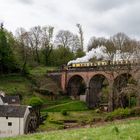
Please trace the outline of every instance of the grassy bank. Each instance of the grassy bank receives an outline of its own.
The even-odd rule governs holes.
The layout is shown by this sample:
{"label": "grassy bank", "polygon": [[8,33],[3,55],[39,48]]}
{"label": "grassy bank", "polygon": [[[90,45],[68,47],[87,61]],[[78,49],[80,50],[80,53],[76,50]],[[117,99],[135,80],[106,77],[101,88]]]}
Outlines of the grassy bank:
{"label": "grassy bank", "polygon": [[62,110],[73,111],[81,111],[88,110],[88,109],[85,103],[81,101],[69,101],[69,102],[56,105],[42,110],[44,113],[44,111],[51,112],[61,112]]}
{"label": "grassy bank", "polygon": [[28,140],[49,140],[113,140],[111,139],[118,140],[139,140],[140,138],[140,120],[132,120],[130,121],[126,121],[119,123],[114,123],[103,126],[98,127],[94,128],[85,128],[69,130],[57,131],[45,133],[35,134],[31,135],[23,136],[12,138],[7,138],[3,140]]}

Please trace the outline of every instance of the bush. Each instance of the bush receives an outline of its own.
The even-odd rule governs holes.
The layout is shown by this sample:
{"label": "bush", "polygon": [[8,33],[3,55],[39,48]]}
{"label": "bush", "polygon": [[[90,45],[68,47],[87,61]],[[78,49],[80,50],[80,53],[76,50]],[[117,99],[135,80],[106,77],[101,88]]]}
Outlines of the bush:
{"label": "bush", "polygon": [[62,115],[67,116],[68,114],[67,110],[62,110],[61,113]]}
{"label": "bush", "polygon": [[122,119],[130,116],[131,114],[131,110],[127,108],[123,109],[125,108],[119,108],[115,110],[114,111],[109,113],[106,117],[105,119],[106,121],[111,120],[109,121],[116,119]]}
{"label": "bush", "polygon": [[139,116],[140,114],[140,107],[134,107],[136,108],[132,108],[131,111],[131,115],[134,116]]}
{"label": "bush", "polygon": [[34,107],[41,107],[43,104],[42,98],[41,100],[39,97],[32,97],[29,102],[29,106],[30,105]]}
{"label": "bush", "polygon": [[112,128],[112,132],[116,133],[117,135],[119,132],[119,130],[117,126],[115,126]]}

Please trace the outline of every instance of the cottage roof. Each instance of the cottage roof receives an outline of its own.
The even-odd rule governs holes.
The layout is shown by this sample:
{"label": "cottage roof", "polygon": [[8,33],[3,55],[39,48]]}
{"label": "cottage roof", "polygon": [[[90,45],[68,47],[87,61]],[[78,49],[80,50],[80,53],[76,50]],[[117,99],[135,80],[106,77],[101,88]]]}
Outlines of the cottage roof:
{"label": "cottage roof", "polygon": [[20,101],[19,96],[3,96],[5,97],[1,96],[0,96],[4,103],[11,104],[20,104]]}
{"label": "cottage roof", "polygon": [[24,116],[27,106],[20,106],[6,105],[0,105],[0,117],[22,117],[20,118],[24,117]]}

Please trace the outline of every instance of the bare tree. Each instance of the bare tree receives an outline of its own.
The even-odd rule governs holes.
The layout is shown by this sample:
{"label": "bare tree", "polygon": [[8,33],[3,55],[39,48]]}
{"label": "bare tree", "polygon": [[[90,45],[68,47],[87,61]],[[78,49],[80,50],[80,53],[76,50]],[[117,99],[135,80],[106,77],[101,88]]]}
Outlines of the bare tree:
{"label": "bare tree", "polygon": [[105,46],[105,45],[108,40],[106,38],[102,37],[97,37],[99,38],[93,37],[92,36],[88,44],[88,51],[89,51],[93,48],[97,48],[99,46]]}
{"label": "bare tree", "polygon": [[127,43],[127,42],[129,39],[129,37],[125,34],[120,32],[120,33],[115,34],[112,38],[111,36],[111,39],[113,42],[115,46],[118,50],[123,50],[123,49]]}
{"label": "bare tree", "polygon": [[35,49],[36,59],[36,60],[39,64],[40,62],[39,52],[38,51],[41,46],[41,41],[42,31],[40,26],[36,26],[30,29],[30,33],[33,45]]}
{"label": "bare tree", "polygon": [[53,42],[52,44],[53,33],[54,27],[49,26],[49,27],[46,26],[42,28],[42,42],[41,40],[42,47],[45,57],[45,62],[47,66],[48,60],[48,59],[53,49]]}
{"label": "bare tree", "polygon": [[63,46],[65,48],[69,48],[73,51],[76,51],[80,46],[80,42],[78,36],[74,34],[67,30],[60,30],[56,36],[55,43],[59,46]]}
{"label": "bare tree", "polygon": [[80,24],[76,24],[76,25],[78,28],[79,29],[80,41],[81,50],[83,51],[84,47],[84,43],[83,30],[81,25]]}
{"label": "bare tree", "polygon": [[30,53],[29,45],[28,32],[23,28],[19,28],[17,31],[17,39],[19,43],[20,48],[21,46],[21,52],[22,50],[21,55],[23,56],[23,60],[22,73],[26,72],[25,71],[28,58],[28,57]]}

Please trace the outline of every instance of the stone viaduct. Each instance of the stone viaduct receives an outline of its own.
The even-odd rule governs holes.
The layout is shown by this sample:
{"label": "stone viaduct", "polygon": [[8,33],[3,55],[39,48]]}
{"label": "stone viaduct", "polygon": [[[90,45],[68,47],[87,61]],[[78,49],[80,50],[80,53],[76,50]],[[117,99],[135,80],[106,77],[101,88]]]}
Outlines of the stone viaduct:
{"label": "stone viaduct", "polygon": [[[61,87],[63,91],[64,92],[68,95],[74,98],[78,98],[86,102],[89,107],[92,108],[93,108],[99,105],[100,102],[101,104],[101,97],[103,101],[102,103],[106,103],[108,107],[108,110],[113,110],[114,106],[114,101],[113,101],[117,95],[114,95],[115,86],[118,91],[119,91],[119,88],[122,88],[127,85],[128,80],[131,78],[135,80],[135,81],[139,81],[140,79],[140,67],[138,64],[130,67],[129,68],[125,66],[111,67],[104,68],[99,66],[99,69],[87,68],[70,69],[52,72],[51,71],[48,75],[58,76],[59,74]],[[105,93],[106,91],[107,96],[102,96],[103,89]]]}

